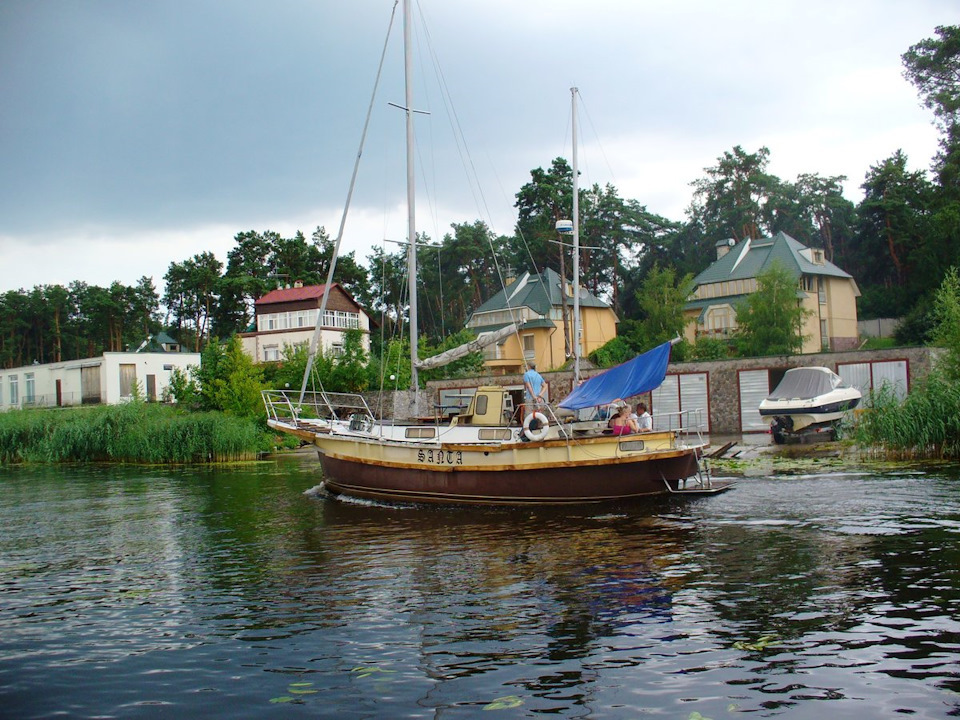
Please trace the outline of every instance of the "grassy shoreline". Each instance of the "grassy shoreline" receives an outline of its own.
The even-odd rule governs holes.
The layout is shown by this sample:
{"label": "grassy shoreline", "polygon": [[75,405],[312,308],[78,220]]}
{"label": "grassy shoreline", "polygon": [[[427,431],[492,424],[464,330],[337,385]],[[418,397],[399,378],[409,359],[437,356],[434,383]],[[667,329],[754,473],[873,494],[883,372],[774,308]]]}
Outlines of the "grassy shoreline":
{"label": "grassy shoreline", "polygon": [[18,410],[0,413],[0,464],[29,463],[104,462],[150,464],[165,463],[213,463],[256,459],[262,451],[269,449],[270,440],[263,426],[255,420],[236,417],[217,412],[186,412],[172,406],[130,401],[124,405]]}

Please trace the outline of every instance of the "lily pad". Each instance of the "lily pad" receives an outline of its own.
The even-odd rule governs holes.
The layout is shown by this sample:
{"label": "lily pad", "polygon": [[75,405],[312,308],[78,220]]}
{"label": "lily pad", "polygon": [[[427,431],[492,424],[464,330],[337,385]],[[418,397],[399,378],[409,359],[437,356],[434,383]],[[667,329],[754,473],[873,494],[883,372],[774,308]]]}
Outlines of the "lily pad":
{"label": "lily pad", "polygon": [[493,701],[483,707],[483,710],[499,710],[515,708],[521,706],[523,702],[522,698],[514,695],[498,697]]}
{"label": "lily pad", "polygon": [[291,685],[288,689],[288,692],[295,695],[304,695],[317,694],[319,691],[315,689],[311,689],[302,687],[295,687]]}
{"label": "lily pad", "polygon": [[774,646],[778,644],[778,638],[774,635],[766,635],[759,638],[754,642],[738,641],[733,644],[733,647],[738,650],[757,651],[762,651],[771,646]]}
{"label": "lily pad", "polygon": [[383,669],[376,666],[357,666],[352,669],[351,672],[357,674],[358,679],[368,677],[376,673],[382,673],[389,674],[397,671]]}

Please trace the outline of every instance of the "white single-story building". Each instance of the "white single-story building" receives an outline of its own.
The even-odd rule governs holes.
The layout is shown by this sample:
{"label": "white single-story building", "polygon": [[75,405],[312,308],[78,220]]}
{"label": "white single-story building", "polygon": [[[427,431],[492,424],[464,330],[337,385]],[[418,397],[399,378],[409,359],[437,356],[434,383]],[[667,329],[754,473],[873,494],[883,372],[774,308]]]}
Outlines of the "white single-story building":
{"label": "white single-story building", "polygon": [[200,367],[201,353],[177,352],[108,352],[99,357],[44,364],[37,364],[9,369],[0,369],[0,410],[25,407],[54,407],[87,404],[117,404],[133,397],[135,386],[143,399],[154,401],[165,399],[172,373],[175,368],[187,374],[189,366]]}

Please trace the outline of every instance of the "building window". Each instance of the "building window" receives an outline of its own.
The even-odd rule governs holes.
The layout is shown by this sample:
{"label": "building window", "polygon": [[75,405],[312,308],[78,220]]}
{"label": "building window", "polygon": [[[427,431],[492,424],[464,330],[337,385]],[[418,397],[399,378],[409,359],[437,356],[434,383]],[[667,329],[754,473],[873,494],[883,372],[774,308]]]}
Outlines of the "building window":
{"label": "building window", "polygon": [[498,342],[487,346],[482,349],[484,360],[490,361],[501,359],[501,346]]}
{"label": "building window", "polygon": [[303,310],[287,312],[266,314],[258,316],[257,321],[258,330],[262,332],[266,331],[296,329],[300,329],[312,327],[316,324],[318,310]]}
{"label": "building window", "polygon": [[820,322],[821,346],[823,350],[829,350],[830,346],[830,342],[828,332],[828,324],[827,319],[823,318]]}
{"label": "building window", "polygon": [[120,396],[124,398],[133,396],[134,390],[136,383],[136,364],[119,364]]}
{"label": "building window", "polygon": [[819,300],[820,304],[826,304],[827,300],[826,291],[826,282],[824,278],[820,277],[818,280],[818,290]]}
{"label": "building window", "polygon": [[34,373],[25,373],[25,403],[31,405],[35,404],[35,377]]}
{"label": "building window", "polygon": [[341,357],[344,353],[344,349],[342,343],[333,343],[330,347],[330,352],[332,357]]}
{"label": "building window", "polygon": [[354,329],[359,328],[359,314],[347,312],[326,310],[324,313],[323,322],[324,327],[331,327],[341,329]]}
{"label": "building window", "polygon": [[535,358],[535,339],[533,334],[524,334],[522,337],[524,357],[527,360]]}
{"label": "building window", "polygon": [[704,328],[709,334],[724,335],[728,334],[736,325],[734,312],[729,305],[722,305],[709,308],[704,319]]}
{"label": "building window", "polygon": [[269,362],[277,361],[280,359],[279,354],[279,349],[277,345],[270,346],[264,346],[264,361]]}
{"label": "building window", "polygon": [[19,400],[18,375],[11,375],[9,378],[9,395],[10,405],[15,406],[19,404]]}

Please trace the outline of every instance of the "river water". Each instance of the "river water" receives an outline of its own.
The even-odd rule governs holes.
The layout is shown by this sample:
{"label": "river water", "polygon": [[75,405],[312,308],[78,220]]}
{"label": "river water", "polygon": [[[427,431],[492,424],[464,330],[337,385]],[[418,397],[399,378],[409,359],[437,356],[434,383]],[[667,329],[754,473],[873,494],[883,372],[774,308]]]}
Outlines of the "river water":
{"label": "river water", "polygon": [[752,475],[723,496],[592,509],[588,511],[400,508],[346,502],[304,492],[320,481],[316,463],[293,458],[225,468],[0,468],[0,716],[7,718],[463,718],[467,717],[670,718],[689,720],[747,717],[818,718],[960,717],[960,468]]}

